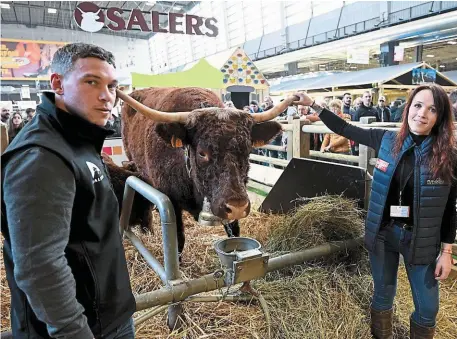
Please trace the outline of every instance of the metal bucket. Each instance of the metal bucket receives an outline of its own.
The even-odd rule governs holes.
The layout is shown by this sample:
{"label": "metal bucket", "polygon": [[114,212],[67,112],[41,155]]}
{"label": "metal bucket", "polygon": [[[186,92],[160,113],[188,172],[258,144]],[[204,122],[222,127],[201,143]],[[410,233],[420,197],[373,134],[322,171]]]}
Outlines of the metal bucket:
{"label": "metal bucket", "polygon": [[243,237],[233,237],[217,241],[214,245],[215,250],[223,266],[229,268],[233,268],[233,261],[240,261],[246,258],[251,258],[255,257],[262,256],[261,251],[260,253],[261,245],[257,240],[251,238]]}

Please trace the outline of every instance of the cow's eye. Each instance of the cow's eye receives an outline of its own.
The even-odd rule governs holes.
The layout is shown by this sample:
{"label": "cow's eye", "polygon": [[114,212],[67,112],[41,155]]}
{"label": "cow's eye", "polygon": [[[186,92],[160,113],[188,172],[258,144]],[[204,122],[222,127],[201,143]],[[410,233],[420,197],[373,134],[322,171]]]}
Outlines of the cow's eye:
{"label": "cow's eye", "polygon": [[209,158],[208,154],[202,151],[198,152],[198,157],[203,160],[208,160]]}

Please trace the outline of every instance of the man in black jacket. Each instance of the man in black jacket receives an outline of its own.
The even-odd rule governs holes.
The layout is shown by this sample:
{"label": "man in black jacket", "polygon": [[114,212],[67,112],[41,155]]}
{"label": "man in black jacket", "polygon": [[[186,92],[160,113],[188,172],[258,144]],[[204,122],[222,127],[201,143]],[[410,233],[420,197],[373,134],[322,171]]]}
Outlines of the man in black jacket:
{"label": "man in black jacket", "polygon": [[354,121],[360,121],[361,116],[362,117],[368,117],[372,116],[377,118],[377,113],[375,109],[373,107],[371,102],[372,98],[371,92],[366,90],[363,94],[362,99],[362,103],[358,109],[357,109],[354,117]]}
{"label": "man in black jacket", "polygon": [[131,289],[122,240],[119,233],[118,204],[100,153],[105,137],[112,132],[104,128],[116,99],[115,61],[112,54],[97,46],[77,43],[64,46],[55,53],[52,63],[51,87],[55,93],[44,93],[41,104],[37,108],[38,115],[23,128],[2,156],[2,233],[4,237],[4,256],[7,280],[11,291],[11,323],[14,338],[99,338],[134,338],[132,315],[135,309],[135,301]]}
{"label": "man in black jacket", "polygon": [[377,112],[377,121],[382,122],[390,122],[391,120],[391,113],[389,109],[386,105],[386,99],[384,96],[380,96],[378,100],[378,106],[375,108]]}

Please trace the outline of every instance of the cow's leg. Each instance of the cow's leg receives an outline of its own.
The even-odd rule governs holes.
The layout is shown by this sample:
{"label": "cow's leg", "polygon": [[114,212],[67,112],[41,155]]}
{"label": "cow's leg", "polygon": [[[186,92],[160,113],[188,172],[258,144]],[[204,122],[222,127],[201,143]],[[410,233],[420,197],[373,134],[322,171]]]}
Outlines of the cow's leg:
{"label": "cow's leg", "polygon": [[142,213],[141,222],[141,228],[144,234],[145,233],[148,231],[149,231],[154,234],[154,230],[151,224],[152,224],[152,211],[150,206],[141,206]]}
{"label": "cow's leg", "polygon": [[239,237],[240,235],[240,231],[239,222],[238,220],[234,220],[234,221],[223,225],[226,232],[229,237]]}

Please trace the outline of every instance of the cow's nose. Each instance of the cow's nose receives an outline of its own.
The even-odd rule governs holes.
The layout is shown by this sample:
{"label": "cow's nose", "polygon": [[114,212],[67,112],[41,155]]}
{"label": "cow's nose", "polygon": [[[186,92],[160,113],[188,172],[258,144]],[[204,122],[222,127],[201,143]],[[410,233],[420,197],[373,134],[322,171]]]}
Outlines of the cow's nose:
{"label": "cow's nose", "polygon": [[249,214],[250,208],[250,204],[249,200],[239,200],[235,201],[230,201],[225,204],[225,211],[227,214],[227,219],[233,220],[237,219],[241,219],[245,217]]}

